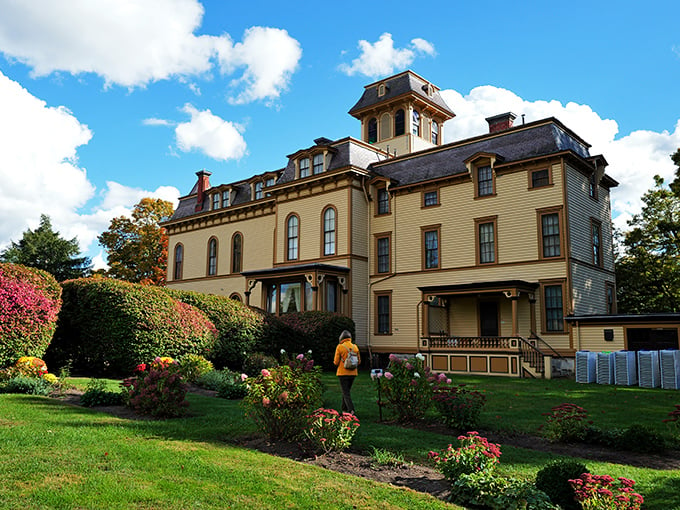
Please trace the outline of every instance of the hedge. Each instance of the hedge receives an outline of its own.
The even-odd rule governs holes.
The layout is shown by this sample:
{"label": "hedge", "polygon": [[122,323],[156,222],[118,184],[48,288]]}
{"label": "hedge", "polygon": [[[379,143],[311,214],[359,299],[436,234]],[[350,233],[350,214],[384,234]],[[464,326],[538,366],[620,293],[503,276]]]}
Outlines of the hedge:
{"label": "hedge", "polygon": [[63,305],[53,343],[47,353],[50,362],[59,366],[69,361],[74,369],[88,373],[119,375],[128,375],[137,364],[148,362],[159,356],[178,357],[188,353],[206,356],[214,349],[217,336],[215,327],[203,312],[187,304],[174,299],[162,288],[100,278],[88,278],[63,282]]}
{"label": "hedge", "polygon": [[234,370],[241,370],[246,353],[251,353],[260,342],[262,338],[264,321],[262,316],[241,302],[220,295],[204,294],[196,292],[172,289],[165,289],[168,294],[178,300],[193,306],[205,313],[215,326],[218,332],[218,338],[214,350],[207,356],[217,368],[228,368]]}
{"label": "hedge", "polygon": [[45,271],[20,265],[0,263],[0,368],[11,365],[21,356],[33,356],[42,358],[53,337],[61,304],[61,288],[53,276]]}

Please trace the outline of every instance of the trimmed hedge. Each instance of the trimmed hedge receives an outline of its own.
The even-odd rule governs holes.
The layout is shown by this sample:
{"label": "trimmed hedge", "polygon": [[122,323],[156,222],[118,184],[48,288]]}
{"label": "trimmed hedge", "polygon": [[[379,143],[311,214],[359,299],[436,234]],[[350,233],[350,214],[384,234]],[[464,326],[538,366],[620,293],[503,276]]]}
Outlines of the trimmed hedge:
{"label": "trimmed hedge", "polygon": [[294,355],[312,350],[312,357],[317,365],[321,365],[324,370],[334,370],[333,360],[339,336],[343,330],[349,330],[354,337],[355,329],[354,321],[350,318],[336,313],[319,311],[306,311],[308,312],[290,313],[279,316],[265,314],[265,333],[260,350],[268,354],[278,357],[281,349],[285,349],[289,354]]}
{"label": "trimmed hedge", "polygon": [[11,365],[21,356],[33,356],[42,358],[52,339],[56,328],[58,314],[61,307],[61,289],[55,278],[45,271],[20,265],[0,263],[0,368]]}
{"label": "trimmed hedge", "polygon": [[193,306],[205,313],[215,326],[218,332],[218,339],[214,349],[207,357],[219,368],[228,368],[234,370],[241,370],[247,353],[251,353],[262,338],[264,321],[262,316],[239,301],[220,295],[204,294],[196,292],[172,289],[164,289],[168,294],[178,300]]}
{"label": "trimmed hedge", "polygon": [[203,312],[187,304],[174,299],[162,288],[109,279],[89,278],[63,282],[63,306],[54,340],[47,354],[59,366],[71,360],[74,369],[88,373],[122,375],[129,374],[137,364],[148,362],[158,356],[170,356],[175,358],[188,353],[206,356],[214,349],[217,336],[216,329]]}

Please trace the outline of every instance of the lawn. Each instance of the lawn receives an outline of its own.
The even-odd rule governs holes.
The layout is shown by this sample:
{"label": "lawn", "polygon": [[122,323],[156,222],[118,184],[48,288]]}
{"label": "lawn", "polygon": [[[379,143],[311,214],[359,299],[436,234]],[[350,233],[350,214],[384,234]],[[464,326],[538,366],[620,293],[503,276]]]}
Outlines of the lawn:
{"label": "lawn", "polygon": [[[291,508],[456,508],[426,495],[351,477],[234,446],[234,438],[255,432],[252,423],[245,419],[238,402],[190,394],[191,417],[162,421],[130,421],[85,408],[69,406],[48,398],[19,395],[0,395],[0,507],[9,509],[58,508]],[[533,433],[546,418],[540,414],[563,402],[574,402],[587,409],[598,427],[622,427],[632,423],[646,423],[667,431],[661,421],[680,399],[680,392],[579,384],[563,380],[542,381],[479,377],[455,377],[459,381],[484,390],[488,398],[480,429],[512,430]],[[454,439],[446,435],[404,428],[379,421],[375,388],[367,373],[360,373],[352,393],[361,423],[353,446],[368,453],[374,447],[401,454],[408,460],[424,463],[427,451],[444,447]],[[583,460],[593,473],[634,478],[650,509],[680,509],[680,473]],[[502,445],[501,470],[508,475],[531,476],[554,455]],[[332,374],[324,374],[326,406],[340,408],[340,388]]]}

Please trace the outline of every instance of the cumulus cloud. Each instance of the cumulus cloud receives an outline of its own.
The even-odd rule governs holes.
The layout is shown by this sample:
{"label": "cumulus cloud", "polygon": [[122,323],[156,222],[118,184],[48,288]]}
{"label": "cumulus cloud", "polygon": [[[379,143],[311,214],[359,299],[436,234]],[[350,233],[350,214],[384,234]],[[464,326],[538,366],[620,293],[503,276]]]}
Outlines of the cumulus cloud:
{"label": "cumulus cloud", "polygon": [[444,124],[444,142],[459,140],[488,132],[488,125],[484,118],[510,111],[518,115],[515,125],[522,122],[522,113],[526,122],[537,120],[547,117],[555,117],[591,145],[590,154],[603,154],[609,163],[607,173],[619,182],[619,186],[613,190],[611,198],[614,222],[617,227],[627,229],[626,221],[641,210],[640,196],[653,186],[653,176],[658,174],[668,182],[673,179],[675,168],[670,158],[680,145],[680,119],[672,132],[635,131],[618,139],[619,127],[615,120],[601,118],[590,106],[571,102],[563,105],[560,101],[527,101],[508,90],[491,86],[482,86],[472,89],[466,96],[454,90],[442,90],[441,95],[457,116]]}
{"label": "cumulus cloud", "polygon": [[[32,95],[19,84],[0,73],[0,146],[0,249],[7,247],[11,241],[18,241],[25,230],[37,228],[42,213],[49,215],[54,228],[66,239],[77,238],[82,252],[96,245],[96,237],[106,229],[114,216],[129,214],[133,205],[146,195],[177,202],[180,193],[176,188],[163,187],[153,191],[133,189],[114,182],[108,183],[106,190],[99,194],[87,177],[87,171],[78,165],[77,148],[89,143],[94,134],[69,111],[61,106],[53,107]],[[83,206],[99,199],[100,203],[88,214],[80,213]]]}
{"label": "cumulus cloud", "polygon": [[350,76],[357,74],[361,74],[372,78],[376,78],[392,74],[397,70],[402,70],[410,66],[417,56],[425,55],[434,56],[436,52],[433,44],[421,38],[414,38],[408,47],[399,49],[394,47],[394,42],[390,33],[383,33],[378,40],[373,44],[365,40],[360,40],[358,44],[360,51],[360,56],[352,61],[351,65],[344,63],[338,67],[342,72]]}
{"label": "cumulus cloud", "polygon": [[190,104],[185,104],[183,111],[191,116],[191,121],[178,124],[175,129],[176,141],[179,149],[185,152],[197,150],[214,159],[224,161],[234,159],[239,159],[245,155],[247,151],[246,143],[241,133],[244,129],[240,125],[227,121],[213,114],[209,109],[200,111]]}
{"label": "cumulus cloud", "polygon": [[[91,72],[102,77],[107,86],[119,85],[131,88],[166,79],[208,75],[214,70],[215,61],[219,61],[221,72],[235,73],[243,68],[242,75],[231,83],[238,88],[234,93],[237,102],[275,99],[287,86],[301,56],[300,44],[285,31],[271,28],[253,27],[245,32],[243,42],[234,44],[228,33],[217,36],[193,34],[201,25],[204,12],[203,6],[196,0],[97,0],[70,0],[66,2],[18,2],[11,0],[0,0],[0,50],[7,57],[24,63],[32,68],[34,76],[43,76],[62,71],[75,75]],[[191,84],[192,90],[199,91],[197,85]]]}

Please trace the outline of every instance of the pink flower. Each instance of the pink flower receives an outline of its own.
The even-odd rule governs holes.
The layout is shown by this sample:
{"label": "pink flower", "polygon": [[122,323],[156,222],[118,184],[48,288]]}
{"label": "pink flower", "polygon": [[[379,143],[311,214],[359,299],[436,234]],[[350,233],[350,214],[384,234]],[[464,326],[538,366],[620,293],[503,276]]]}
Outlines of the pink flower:
{"label": "pink flower", "polygon": [[244,373],[242,373],[240,377],[242,382],[244,382],[248,377],[248,375]]}
{"label": "pink flower", "polygon": [[270,399],[268,397],[264,397],[263,396],[262,401],[263,406],[268,407],[270,404]]}
{"label": "pink flower", "polygon": [[298,354],[296,357],[296,359],[301,360],[304,358],[304,354]]}
{"label": "pink flower", "polygon": [[268,377],[271,376],[271,372],[270,371],[266,369],[262,369],[261,371],[261,375],[264,377]]}
{"label": "pink flower", "polygon": [[385,378],[389,380],[391,380],[393,378],[393,374],[390,372],[385,372],[384,375]]}

